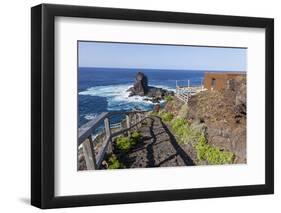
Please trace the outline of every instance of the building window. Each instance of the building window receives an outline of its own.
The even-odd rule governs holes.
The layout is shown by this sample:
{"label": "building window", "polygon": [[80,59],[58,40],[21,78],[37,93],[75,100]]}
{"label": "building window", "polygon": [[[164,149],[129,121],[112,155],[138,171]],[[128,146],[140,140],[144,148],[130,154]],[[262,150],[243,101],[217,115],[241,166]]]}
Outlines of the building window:
{"label": "building window", "polygon": [[211,86],[212,88],[215,87],[216,81],[215,77],[214,79],[213,77],[211,81]]}

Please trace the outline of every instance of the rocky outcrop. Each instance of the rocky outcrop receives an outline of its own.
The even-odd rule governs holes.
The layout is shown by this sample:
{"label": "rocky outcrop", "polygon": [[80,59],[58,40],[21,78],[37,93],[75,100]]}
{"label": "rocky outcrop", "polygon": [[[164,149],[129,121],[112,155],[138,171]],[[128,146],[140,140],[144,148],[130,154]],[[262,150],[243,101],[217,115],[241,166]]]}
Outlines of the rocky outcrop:
{"label": "rocky outcrop", "polygon": [[149,97],[152,97],[160,99],[162,99],[166,96],[170,96],[169,95],[173,96],[175,94],[173,93],[175,92],[171,91],[165,89],[153,87],[149,87],[149,90],[147,94],[145,94]]}
{"label": "rocky outcrop", "polygon": [[189,100],[185,110],[178,110],[184,107],[181,101],[176,100],[166,104],[165,109],[170,112],[175,116],[185,118],[189,121],[190,125],[200,123],[205,129],[205,134],[209,144],[220,149],[232,152],[235,156],[235,163],[246,163],[246,120],[247,112],[246,105],[247,107],[246,98],[246,77],[238,77],[231,82],[231,86],[227,89],[220,91],[204,91],[192,96]]}
{"label": "rocky outcrop", "polygon": [[138,72],[136,76],[135,82],[133,86],[134,87],[129,88],[128,91],[130,91],[129,97],[130,96],[138,95],[140,96],[144,96],[149,90],[148,83],[148,79],[146,75],[143,74],[145,73],[139,72]]}
{"label": "rocky outcrop", "polygon": [[138,72],[135,79],[134,85],[127,90],[128,91],[130,92],[129,97],[137,95],[140,96],[146,96],[148,97],[144,100],[150,101],[154,103],[159,103],[159,101],[163,99],[166,96],[170,95],[174,95],[174,93],[173,91],[169,91],[162,88],[154,87],[148,85],[148,80],[147,76],[143,73],[142,72]]}
{"label": "rocky outcrop", "polygon": [[191,122],[198,121],[205,124],[206,128],[206,135],[209,143],[221,149],[233,152],[236,156],[235,163],[246,163],[246,104],[246,77],[238,77],[233,80],[231,87],[222,91],[207,91],[200,93],[196,96],[194,96],[189,100],[188,107],[189,111],[188,118]]}
{"label": "rocky outcrop", "polygon": [[237,78],[237,82],[239,82],[239,87],[236,88],[237,93],[236,91],[235,104],[235,111],[236,121],[238,124],[241,120],[242,119],[246,118],[246,98],[246,89],[247,91],[246,84],[246,79],[241,78]]}

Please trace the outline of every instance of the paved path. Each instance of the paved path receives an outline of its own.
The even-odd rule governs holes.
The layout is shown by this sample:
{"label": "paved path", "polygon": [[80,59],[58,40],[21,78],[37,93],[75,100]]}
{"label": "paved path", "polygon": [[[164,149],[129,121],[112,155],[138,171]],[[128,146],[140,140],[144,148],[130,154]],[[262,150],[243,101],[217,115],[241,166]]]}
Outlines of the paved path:
{"label": "paved path", "polygon": [[192,146],[179,145],[175,138],[169,130],[169,128],[162,122],[161,118],[155,116],[151,116],[147,121],[147,125],[143,126],[139,129],[143,137],[142,141],[141,141],[128,153],[121,158],[127,167],[133,168],[148,167],[164,167],[183,166],[194,165],[194,162],[188,154],[188,149]]}

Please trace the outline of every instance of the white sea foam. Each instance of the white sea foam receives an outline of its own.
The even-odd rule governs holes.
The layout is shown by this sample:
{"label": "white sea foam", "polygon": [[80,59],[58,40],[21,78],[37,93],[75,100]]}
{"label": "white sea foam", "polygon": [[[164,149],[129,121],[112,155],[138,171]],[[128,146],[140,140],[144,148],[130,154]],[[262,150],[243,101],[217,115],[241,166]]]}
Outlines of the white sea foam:
{"label": "white sea foam", "polygon": [[94,119],[97,115],[96,113],[91,113],[84,116],[84,118],[88,120],[90,120]]}
{"label": "white sea foam", "polygon": [[[120,85],[100,86],[91,87],[86,90],[79,93],[79,95],[86,95],[104,97],[108,100],[108,105],[107,109],[111,111],[126,110],[131,110],[137,108],[141,110],[145,110],[150,108],[154,105],[152,102],[144,100],[144,99],[148,97],[135,96],[129,97],[129,92],[126,91],[131,87],[131,84],[118,84]],[[166,86],[158,85],[152,85],[156,87],[160,87],[164,89],[172,90],[174,90]],[[85,118],[91,118],[91,115],[86,115]]]}

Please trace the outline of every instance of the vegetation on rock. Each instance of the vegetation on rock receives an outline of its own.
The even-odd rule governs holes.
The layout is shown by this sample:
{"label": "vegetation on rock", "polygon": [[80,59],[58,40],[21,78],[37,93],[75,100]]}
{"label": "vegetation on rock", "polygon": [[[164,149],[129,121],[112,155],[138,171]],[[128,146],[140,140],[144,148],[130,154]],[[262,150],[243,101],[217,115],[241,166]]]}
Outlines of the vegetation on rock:
{"label": "vegetation on rock", "polygon": [[246,77],[240,77],[235,79],[235,86],[230,88],[219,91],[208,91],[201,92],[196,95],[191,97],[188,102],[188,114],[187,119],[193,123],[197,121],[204,123],[206,127],[206,136],[208,144],[221,150],[226,150],[232,152],[235,156],[234,163],[246,163],[246,134],[247,128],[246,91]]}
{"label": "vegetation on rock", "polygon": [[118,160],[118,159],[116,155],[113,154],[109,156],[107,161],[108,165],[108,169],[122,169],[126,167]]}
{"label": "vegetation on rock", "polygon": [[176,136],[179,142],[183,143],[184,144],[190,143],[193,145],[197,142],[201,134],[201,132],[199,128],[198,128],[194,125],[190,125],[187,121],[187,120],[180,118],[176,118],[178,119],[174,119],[171,123],[172,130]]}
{"label": "vegetation on rock", "polygon": [[160,117],[164,120],[162,121],[169,122],[173,119],[173,114],[169,112],[161,111],[159,115],[160,115]]}
{"label": "vegetation on rock", "polygon": [[140,132],[136,131],[134,131],[131,135],[131,139],[135,141],[136,142],[137,142],[141,139],[141,135]]}
{"label": "vegetation on rock", "polygon": [[177,117],[180,118],[185,118],[186,119],[188,115],[188,110],[189,112],[188,108],[189,107],[185,104],[181,106],[179,112],[178,110]]}
{"label": "vegetation on rock", "polygon": [[186,120],[181,118],[177,118],[175,119],[171,122],[171,126],[174,133],[179,142],[185,143],[187,140],[189,133],[189,129],[188,124]]}
{"label": "vegetation on rock", "polygon": [[141,136],[142,135],[138,132],[136,131],[131,134],[131,137],[121,136],[119,136],[116,140],[116,148],[121,151],[123,152],[127,152],[128,151],[140,140]]}
{"label": "vegetation on rock", "polygon": [[212,145],[207,144],[207,141],[204,135],[202,134],[199,138],[198,142],[195,146],[197,152],[197,156],[198,160],[202,161],[205,160],[210,164],[232,164],[234,160],[234,154],[230,152],[226,151],[223,151],[216,147],[210,146]]}
{"label": "vegetation on rock", "polygon": [[188,113],[188,109],[187,105],[182,105],[182,106],[175,117],[171,112],[167,112],[166,110],[162,110],[159,114],[163,121],[167,123],[171,128],[171,130],[174,135],[179,143],[186,144],[190,143],[195,150],[197,158],[199,164],[204,161],[209,164],[230,164],[234,162],[235,155],[231,152],[222,150],[209,144],[205,135],[204,124],[197,122],[189,123],[187,119]]}
{"label": "vegetation on rock", "polygon": [[173,100],[173,97],[170,95],[166,96],[165,97],[164,99],[166,99],[164,100],[168,102]]}

